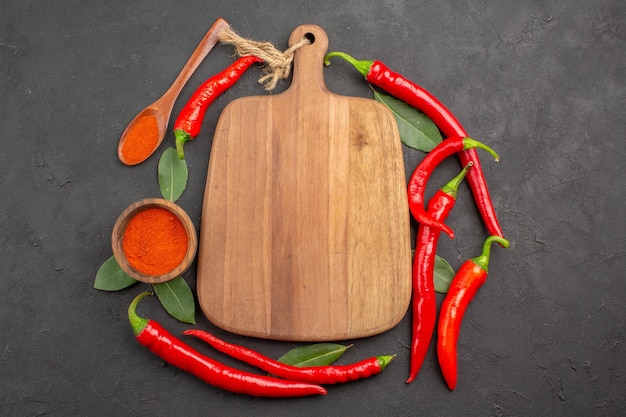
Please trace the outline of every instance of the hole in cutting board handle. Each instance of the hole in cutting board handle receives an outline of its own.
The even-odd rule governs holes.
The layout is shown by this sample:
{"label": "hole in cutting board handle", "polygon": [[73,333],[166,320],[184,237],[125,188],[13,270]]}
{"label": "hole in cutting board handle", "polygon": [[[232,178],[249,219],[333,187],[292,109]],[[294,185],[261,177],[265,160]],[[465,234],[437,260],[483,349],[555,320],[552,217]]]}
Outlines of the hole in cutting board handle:
{"label": "hole in cutting board handle", "polygon": [[313,34],[314,33],[308,32],[304,34],[304,38],[308,39],[312,45],[313,44],[315,43],[315,35]]}

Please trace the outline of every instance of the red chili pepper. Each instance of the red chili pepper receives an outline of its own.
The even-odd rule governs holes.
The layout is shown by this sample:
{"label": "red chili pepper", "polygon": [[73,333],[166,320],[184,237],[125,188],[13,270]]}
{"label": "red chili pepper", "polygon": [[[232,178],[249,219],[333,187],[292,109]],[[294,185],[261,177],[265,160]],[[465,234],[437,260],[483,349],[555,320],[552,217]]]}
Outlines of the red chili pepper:
{"label": "red chili pepper", "polygon": [[239,58],[225,69],[207,80],[197,88],[179,114],[174,125],[174,132],[178,154],[180,159],[184,159],[183,145],[188,141],[192,140],[199,134],[204,118],[207,109],[214,100],[221,94],[237,82],[249,67],[255,63],[262,62],[262,59],[252,55],[248,55]]}
{"label": "red chili pepper", "polygon": [[388,355],[369,358],[351,365],[339,366],[324,366],[300,367],[292,366],[279,362],[249,348],[227,342],[208,332],[201,330],[185,330],[182,334],[194,336],[206,342],[218,350],[246,363],[259,368],[276,376],[293,380],[318,384],[330,384],[343,383],[366,378],[379,373],[393,360],[395,356]]}
{"label": "red chili pepper", "polygon": [[212,385],[232,392],[267,397],[290,397],[326,394],[326,390],[322,386],[301,382],[292,381],[249,373],[229,367],[199,353],[175,337],[161,326],[158,322],[140,317],[136,313],[136,307],[139,301],[151,293],[145,292],[137,296],[131,303],[128,310],[128,317],[136,338],[139,342],[168,363],[194,375]]}
{"label": "red chili pepper", "polygon": [[490,236],[485,240],[482,254],[476,258],[470,259],[463,263],[457,272],[451,284],[447,294],[441,306],[438,327],[437,356],[445,380],[450,390],[454,390],[457,383],[457,344],[461,325],[465,311],[478,290],[487,279],[491,243],[496,242],[505,248],[509,247],[509,243],[506,239],[496,236]]}
{"label": "red chili pepper", "polygon": [[[428,116],[438,127],[445,137],[468,137],[467,133],[450,110],[443,105],[437,98],[425,89],[388,68],[384,63],[376,60],[357,60],[347,54],[340,52],[332,52],[327,54],[324,61],[325,65],[329,65],[331,57],[336,56],[343,58],[350,63],[365,77],[367,81],[385,90],[393,96],[418,109]],[[465,149],[458,154],[463,167],[470,161],[474,161],[474,167],[468,175],[467,179],[482,218],[490,235],[504,236],[494,209],[477,153],[474,149]]]}
{"label": "red chili pepper", "polygon": [[[495,151],[486,145],[467,137],[451,137],[441,142],[430,151],[426,156],[418,165],[410,177],[408,185],[408,189],[409,209],[417,221],[424,225],[442,230],[454,239],[454,232],[445,224],[432,218],[424,209],[424,196],[426,189],[427,182],[435,168],[448,157],[465,149],[481,148],[489,152],[498,162],[499,158]],[[475,162],[472,170],[476,168]]]}
{"label": "red chili pepper", "polygon": [[[413,261],[412,286],[413,290],[412,299],[412,339],[409,377],[405,383],[411,383],[417,375],[427,354],[436,323],[437,307],[434,286],[434,272],[436,249],[440,234],[440,230],[420,224],[416,236],[416,248]],[[429,201],[427,210],[434,220],[441,221],[445,220],[455,204],[458,187],[474,163],[470,162],[458,175],[437,191]]]}

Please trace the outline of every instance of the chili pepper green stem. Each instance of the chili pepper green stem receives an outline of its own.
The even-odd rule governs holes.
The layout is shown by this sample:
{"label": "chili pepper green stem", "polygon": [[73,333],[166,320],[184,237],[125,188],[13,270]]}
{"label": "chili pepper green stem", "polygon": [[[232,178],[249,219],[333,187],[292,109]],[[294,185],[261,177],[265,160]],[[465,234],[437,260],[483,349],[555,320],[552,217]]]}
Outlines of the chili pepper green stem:
{"label": "chili pepper green stem", "polygon": [[184,144],[192,139],[190,134],[181,129],[175,129],[174,131],[176,147],[179,159],[184,159]]}
{"label": "chili pepper green stem", "polygon": [[370,69],[374,62],[373,60],[358,60],[347,54],[343,52],[331,52],[325,55],[324,62],[325,67],[330,65],[330,58],[337,56],[342,58],[354,66],[360,74],[366,77]]}
{"label": "chili pepper green stem", "polygon": [[488,268],[490,253],[491,245],[494,241],[499,244],[504,248],[508,248],[510,245],[509,241],[501,237],[493,235],[495,236],[489,236],[485,241],[483,246],[483,250],[482,254],[477,257],[472,259],[472,261],[486,272],[488,272]]}
{"label": "chili pepper green stem", "polygon": [[463,140],[464,146],[464,150],[467,150],[475,148],[483,149],[484,150],[491,154],[494,158],[497,163],[500,159],[498,154],[491,148],[483,143],[468,137],[467,137]]}
{"label": "chili pepper green stem", "polygon": [[443,186],[439,189],[444,193],[448,195],[453,198],[456,198],[459,186],[465,177],[470,168],[475,164],[471,160],[462,170],[458,175]]}
{"label": "chili pepper green stem", "polygon": [[396,355],[383,355],[381,356],[377,356],[377,359],[381,369],[381,372],[394,360]]}
{"label": "chili pepper green stem", "polygon": [[139,335],[146,327],[149,321],[149,320],[141,317],[136,314],[136,308],[140,300],[147,296],[152,295],[152,293],[146,291],[142,293],[135,297],[131,303],[128,308],[128,317],[135,336]]}

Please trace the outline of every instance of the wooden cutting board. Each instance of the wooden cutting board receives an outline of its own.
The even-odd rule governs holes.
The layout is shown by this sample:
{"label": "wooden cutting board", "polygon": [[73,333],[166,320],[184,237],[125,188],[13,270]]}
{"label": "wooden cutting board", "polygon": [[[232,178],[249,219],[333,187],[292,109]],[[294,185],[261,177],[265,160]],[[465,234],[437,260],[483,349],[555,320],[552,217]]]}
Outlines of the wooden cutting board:
{"label": "wooden cutting board", "polygon": [[402,150],[395,120],[387,108],[371,99],[336,95],[327,90],[323,77],[323,58],[328,46],[328,37],[319,26],[307,25],[296,28],[288,42],[292,46],[305,36],[314,42],[295,51],[292,85],[284,92],[274,95],[236,99],[226,106],[218,121],[212,146],[202,211],[197,279],[197,292],[202,311],[211,322],[224,329],[238,334],[279,340],[308,341],[342,340],[374,335],[394,327],[406,313],[411,295],[411,257],[409,215]]}

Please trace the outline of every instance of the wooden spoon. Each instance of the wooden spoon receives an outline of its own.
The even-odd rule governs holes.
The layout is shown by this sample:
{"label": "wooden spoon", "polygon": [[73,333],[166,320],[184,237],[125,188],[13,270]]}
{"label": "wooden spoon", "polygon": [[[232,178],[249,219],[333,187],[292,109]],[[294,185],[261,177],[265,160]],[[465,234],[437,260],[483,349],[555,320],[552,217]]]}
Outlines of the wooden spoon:
{"label": "wooden spoon", "polygon": [[[136,165],[146,160],[158,148],[166,134],[169,120],[175,101],[186,83],[194,72],[218,41],[218,33],[229,25],[224,19],[219,18],[211,27],[200,42],[183,68],[168,90],[163,95],[163,96],[148,106],[137,115],[130,123],[124,131],[121,136],[118,147],[118,157],[123,164],[130,165]],[[129,160],[123,156],[122,151],[129,132],[142,118],[147,116],[155,118],[158,128],[158,139],[152,150],[146,153],[142,160]]]}

